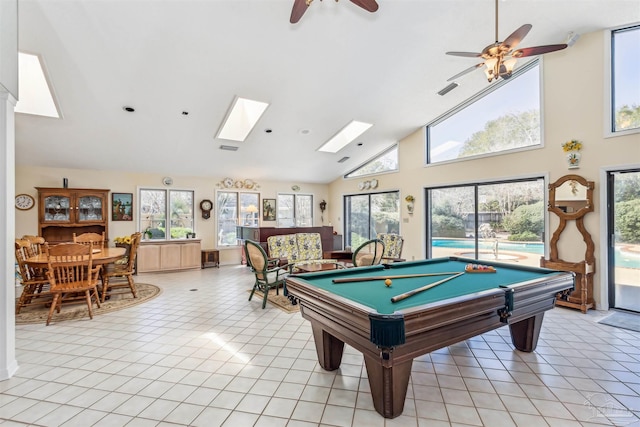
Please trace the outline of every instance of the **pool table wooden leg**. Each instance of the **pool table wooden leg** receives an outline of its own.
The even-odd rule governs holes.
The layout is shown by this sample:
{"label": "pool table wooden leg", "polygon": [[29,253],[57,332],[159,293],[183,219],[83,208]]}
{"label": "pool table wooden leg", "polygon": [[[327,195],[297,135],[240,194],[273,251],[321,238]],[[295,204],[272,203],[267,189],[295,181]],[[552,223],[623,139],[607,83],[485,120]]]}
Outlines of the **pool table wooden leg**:
{"label": "pool table wooden leg", "polygon": [[413,360],[408,361],[390,366],[384,366],[381,362],[380,358],[375,358],[365,354],[364,356],[374,407],[384,418],[394,418],[402,414],[404,406]]}
{"label": "pool table wooden leg", "polygon": [[344,348],[344,342],[330,334],[322,328],[322,326],[312,321],[312,329],[319,363],[323,369],[331,371],[339,368],[340,366]]}
{"label": "pool table wooden leg", "polygon": [[543,312],[531,317],[515,323],[509,324],[511,335],[513,345],[519,350],[525,352],[532,352],[536,348],[544,316],[544,312]]}

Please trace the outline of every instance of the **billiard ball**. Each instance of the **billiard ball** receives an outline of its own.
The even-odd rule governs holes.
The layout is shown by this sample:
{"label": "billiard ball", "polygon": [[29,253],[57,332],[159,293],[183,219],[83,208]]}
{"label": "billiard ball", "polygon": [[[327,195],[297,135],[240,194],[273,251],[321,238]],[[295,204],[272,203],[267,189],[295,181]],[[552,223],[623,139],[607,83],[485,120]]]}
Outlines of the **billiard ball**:
{"label": "billiard ball", "polygon": [[387,287],[390,287],[392,283],[392,280],[390,279],[386,279],[385,282],[384,282]]}

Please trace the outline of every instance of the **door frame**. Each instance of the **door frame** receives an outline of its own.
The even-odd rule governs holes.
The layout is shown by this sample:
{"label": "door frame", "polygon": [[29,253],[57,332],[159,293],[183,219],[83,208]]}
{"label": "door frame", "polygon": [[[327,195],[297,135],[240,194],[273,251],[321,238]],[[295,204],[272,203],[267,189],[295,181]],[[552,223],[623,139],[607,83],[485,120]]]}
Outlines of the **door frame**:
{"label": "door frame", "polygon": [[600,190],[599,195],[600,213],[600,231],[599,235],[600,239],[600,256],[599,269],[599,301],[600,299],[599,309],[604,310],[611,310],[610,297],[614,291],[613,287],[616,284],[611,284],[610,280],[612,273],[609,263],[609,250],[611,243],[611,237],[609,233],[609,227],[613,220],[610,216],[609,204],[610,200],[609,195],[609,181],[608,176],[610,172],[627,171],[627,170],[640,169],[640,163],[630,164],[602,167],[600,170]]}

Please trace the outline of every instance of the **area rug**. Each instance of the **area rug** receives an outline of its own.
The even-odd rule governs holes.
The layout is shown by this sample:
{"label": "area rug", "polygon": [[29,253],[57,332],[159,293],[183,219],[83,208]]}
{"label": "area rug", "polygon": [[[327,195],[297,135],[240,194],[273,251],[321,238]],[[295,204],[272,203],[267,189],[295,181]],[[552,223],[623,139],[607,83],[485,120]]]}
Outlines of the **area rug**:
{"label": "area rug", "polygon": [[636,314],[629,313],[623,312],[614,312],[614,313],[598,321],[598,323],[638,332],[640,332],[640,315]]}
{"label": "area rug", "polygon": [[[282,294],[282,288],[277,296],[275,289],[270,289],[267,299],[270,304],[274,305],[284,311],[288,313],[296,313],[300,311],[299,304],[292,305],[290,300]],[[259,302],[261,307],[264,295],[261,291],[256,290],[256,291],[251,300],[251,302]],[[248,292],[252,292],[249,289]]]}
{"label": "area rug", "polygon": [[[144,303],[160,295],[161,289],[154,285],[142,283],[136,283],[137,294],[137,298],[133,298],[131,293],[113,294],[111,298],[102,303],[100,308],[96,308],[95,301],[92,309],[94,317],[103,314],[123,309]],[[76,301],[65,304],[63,301],[60,313],[54,312],[51,322],[52,324],[68,320],[89,318],[87,305],[83,302]],[[16,324],[45,323],[49,312],[49,307],[43,304],[35,305],[23,307],[16,316]]]}

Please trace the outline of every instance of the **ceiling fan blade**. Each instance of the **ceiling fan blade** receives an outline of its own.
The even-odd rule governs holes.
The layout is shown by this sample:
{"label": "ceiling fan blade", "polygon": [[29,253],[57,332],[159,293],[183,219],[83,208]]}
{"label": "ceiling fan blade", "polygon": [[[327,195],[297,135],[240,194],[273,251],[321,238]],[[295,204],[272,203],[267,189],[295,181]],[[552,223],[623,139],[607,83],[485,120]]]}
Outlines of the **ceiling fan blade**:
{"label": "ceiling fan blade", "polygon": [[290,18],[290,23],[294,24],[298,22],[306,11],[308,7],[306,0],[295,0],[292,10]]}
{"label": "ceiling fan blade", "polygon": [[513,57],[518,58],[537,55],[548,53],[564,49],[569,45],[566,44],[557,44],[553,45],[548,45],[519,49],[512,52],[511,55]]}
{"label": "ceiling fan blade", "polygon": [[505,39],[502,43],[502,45],[507,46],[511,49],[515,48],[529,32],[533,26],[530,24],[524,24]]}
{"label": "ceiling fan blade", "polygon": [[454,51],[450,52],[446,52],[447,55],[459,56],[464,57],[481,57],[482,55],[481,53],[469,52],[459,52]]}
{"label": "ceiling fan blade", "polygon": [[483,63],[480,63],[468,68],[457,74],[446,80],[448,81],[452,81],[466,74],[471,72],[480,67],[484,65],[484,61]]}
{"label": "ceiling fan blade", "polygon": [[379,6],[375,0],[351,0],[351,2],[366,10],[370,12],[374,12],[377,11]]}

